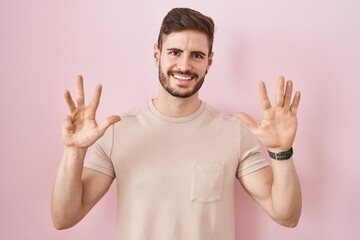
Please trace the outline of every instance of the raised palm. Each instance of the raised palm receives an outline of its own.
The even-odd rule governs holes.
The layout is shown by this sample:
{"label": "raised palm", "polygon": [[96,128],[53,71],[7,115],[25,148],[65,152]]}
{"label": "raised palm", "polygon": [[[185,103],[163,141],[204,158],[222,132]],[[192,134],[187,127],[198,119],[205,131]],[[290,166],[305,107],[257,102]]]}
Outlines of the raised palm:
{"label": "raised palm", "polygon": [[280,76],[278,81],[275,104],[276,105],[272,106],[267,93],[266,87],[264,82],[260,82],[259,90],[263,111],[263,121],[258,125],[255,120],[245,113],[239,113],[239,117],[247,124],[253,133],[258,139],[263,144],[270,150],[276,152],[288,150],[292,147],[295,138],[297,127],[297,111],[300,100],[300,92],[296,92],[292,100],[293,83],[287,80],[286,87],[284,77]]}
{"label": "raised palm", "polygon": [[85,148],[89,147],[104,134],[105,131],[108,127],[117,122],[120,121],[120,117],[115,115],[107,117],[103,122],[99,125],[96,120],[96,112],[99,105],[101,94],[102,89],[101,85],[97,85],[92,98],[89,104],[85,106],[85,98],[83,80],[82,76],[79,75],[77,78],[77,94],[76,105],[67,89],[64,94],[65,100],[70,110],[70,114],[65,116],[63,120],[62,135],[64,144],[69,147],[76,147]]}

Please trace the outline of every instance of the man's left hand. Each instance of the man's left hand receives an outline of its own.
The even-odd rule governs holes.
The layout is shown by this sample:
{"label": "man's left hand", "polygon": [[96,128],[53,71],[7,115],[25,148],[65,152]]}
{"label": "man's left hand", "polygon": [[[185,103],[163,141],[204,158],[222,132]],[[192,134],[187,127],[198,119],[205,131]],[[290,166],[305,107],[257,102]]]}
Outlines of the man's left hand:
{"label": "man's left hand", "polygon": [[254,119],[245,113],[239,113],[238,116],[246,123],[258,140],[268,148],[271,152],[280,152],[288,150],[292,147],[295,138],[297,127],[297,110],[299,105],[301,93],[297,91],[292,99],[293,85],[292,81],[288,80],[285,87],[285,79],[281,75],[278,79],[276,97],[274,106],[272,106],[267,93],[265,82],[260,82],[259,86],[260,98],[263,110],[263,120],[259,126]]}

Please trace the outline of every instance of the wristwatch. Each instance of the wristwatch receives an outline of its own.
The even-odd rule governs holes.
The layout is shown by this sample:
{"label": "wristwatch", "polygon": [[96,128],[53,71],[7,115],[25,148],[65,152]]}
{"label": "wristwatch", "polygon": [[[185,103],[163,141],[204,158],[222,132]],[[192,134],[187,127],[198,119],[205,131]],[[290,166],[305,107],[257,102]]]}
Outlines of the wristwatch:
{"label": "wristwatch", "polygon": [[291,158],[293,154],[293,150],[292,146],[289,150],[278,153],[275,153],[268,150],[268,151],[270,158],[277,160],[287,160]]}

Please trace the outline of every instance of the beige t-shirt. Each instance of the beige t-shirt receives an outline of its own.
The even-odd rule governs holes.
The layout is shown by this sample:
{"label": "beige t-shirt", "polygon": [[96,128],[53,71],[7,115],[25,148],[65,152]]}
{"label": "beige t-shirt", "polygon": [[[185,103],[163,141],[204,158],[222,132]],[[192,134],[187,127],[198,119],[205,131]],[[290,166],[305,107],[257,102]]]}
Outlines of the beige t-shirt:
{"label": "beige t-shirt", "polygon": [[229,116],[221,114],[203,102],[200,108],[194,113],[188,116],[179,118],[168,117],[157,111],[153,104],[150,100],[146,105],[123,116],[121,121],[109,128],[105,134],[93,147],[93,151],[90,158],[85,163],[85,167],[98,171],[116,178],[117,185],[118,211],[117,240],[234,240],[235,230],[235,220],[234,207],[235,195],[234,188],[237,179],[269,165],[261,155],[257,141],[245,124],[241,122],[237,116]]}

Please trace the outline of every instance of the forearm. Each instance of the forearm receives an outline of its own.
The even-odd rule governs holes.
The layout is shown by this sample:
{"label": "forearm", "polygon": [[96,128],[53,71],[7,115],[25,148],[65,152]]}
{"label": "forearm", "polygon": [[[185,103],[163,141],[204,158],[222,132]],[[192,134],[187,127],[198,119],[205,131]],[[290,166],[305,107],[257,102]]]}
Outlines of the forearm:
{"label": "forearm", "polygon": [[272,160],[273,174],[272,195],[272,206],[275,217],[278,222],[283,225],[290,226],[295,226],[300,218],[302,205],[302,201],[301,190],[299,181],[294,164],[292,157],[291,159],[287,160],[280,161],[276,160]]}
{"label": "forearm", "polygon": [[83,190],[81,178],[83,169],[83,165],[86,152],[86,149],[70,148],[65,147],[63,157],[61,161],[55,181],[53,189],[51,207],[52,218],[56,228],[65,228],[70,227],[75,224],[80,220],[83,198]]}

